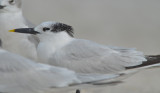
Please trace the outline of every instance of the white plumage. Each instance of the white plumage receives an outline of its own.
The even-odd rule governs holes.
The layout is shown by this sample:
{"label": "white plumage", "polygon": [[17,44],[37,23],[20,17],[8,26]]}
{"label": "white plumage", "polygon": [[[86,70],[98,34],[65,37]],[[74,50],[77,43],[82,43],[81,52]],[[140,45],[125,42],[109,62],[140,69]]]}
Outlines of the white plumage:
{"label": "white plumage", "polygon": [[31,35],[20,34],[10,33],[7,31],[14,28],[23,28],[31,26],[31,25],[24,17],[22,13],[21,2],[21,0],[13,0],[13,2],[10,1],[12,0],[0,0],[0,6],[5,6],[5,7],[0,9],[0,38],[3,43],[2,48],[14,53],[27,57],[27,58],[36,60],[37,56],[36,47],[37,42],[38,44],[38,40],[36,40],[36,38]]}

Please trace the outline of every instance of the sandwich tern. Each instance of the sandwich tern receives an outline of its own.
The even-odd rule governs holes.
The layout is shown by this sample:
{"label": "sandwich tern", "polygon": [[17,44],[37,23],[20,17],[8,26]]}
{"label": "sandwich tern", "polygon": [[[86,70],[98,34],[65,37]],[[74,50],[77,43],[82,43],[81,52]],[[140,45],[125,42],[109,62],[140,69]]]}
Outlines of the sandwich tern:
{"label": "sandwich tern", "polygon": [[143,53],[134,49],[127,48],[113,47],[106,46],[95,43],[95,42],[83,39],[77,39],[73,37],[73,27],[63,23],[48,21],[50,22],[44,22],[36,27],[34,28],[22,28],[18,29],[10,30],[11,32],[15,32],[33,34],[37,36],[38,37],[40,41],[38,45],[37,50],[38,58],[40,62],[56,66],[63,67],[67,68],[76,72],[83,73],[108,73],[112,73],[125,70],[128,67],[133,67],[139,65],[146,62],[147,61]]}

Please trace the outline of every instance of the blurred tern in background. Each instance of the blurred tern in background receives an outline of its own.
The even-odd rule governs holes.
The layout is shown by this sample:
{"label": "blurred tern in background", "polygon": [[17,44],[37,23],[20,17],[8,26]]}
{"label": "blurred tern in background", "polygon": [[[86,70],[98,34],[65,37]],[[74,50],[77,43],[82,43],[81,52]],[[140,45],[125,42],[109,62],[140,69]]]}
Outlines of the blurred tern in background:
{"label": "blurred tern in background", "polygon": [[22,1],[20,0],[0,0],[0,38],[3,43],[2,48],[14,53],[21,55],[30,59],[36,60],[37,57],[36,46],[38,42],[38,40],[32,35],[21,34],[9,33],[8,30],[16,28],[22,28],[31,27],[33,26],[29,21],[25,19],[22,13]]}
{"label": "blurred tern in background", "polygon": [[40,42],[38,45],[37,49],[38,59],[40,62],[56,66],[68,68],[69,69],[79,73],[102,73],[100,74],[114,73],[125,70],[126,68],[131,67],[138,66],[147,61],[145,57],[142,52],[137,51],[134,49],[123,48],[115,47],[110,47],[98,44],[94,42],[87,40],[81,39],[77,39],[73,37],[73,28],[70,26],[66,24],[56,22],[48,21],[50,22],[45,22],[41,24],[34,28],[22,28],[18,29],[10,30],[10,32],[16,32],[23,33],[34,34],[39,38]]}
{"label": "blurred tern in background", "polygon": [[53,88],[60,87],[64,87],[72,85],[83,84],[87,83],[92,84],[101,83],[101,81],[106,80],[108,80],[116,78],[120,76],[128,73],[129,72],[125,73],[109,74],[90,74],[80,73],[76,73],[73,71],[67,69],[43,64],[39,63],[37,63],[26,58],[7,51],[1,48],[0,49],[0,93],[40,93],[46,90]]}

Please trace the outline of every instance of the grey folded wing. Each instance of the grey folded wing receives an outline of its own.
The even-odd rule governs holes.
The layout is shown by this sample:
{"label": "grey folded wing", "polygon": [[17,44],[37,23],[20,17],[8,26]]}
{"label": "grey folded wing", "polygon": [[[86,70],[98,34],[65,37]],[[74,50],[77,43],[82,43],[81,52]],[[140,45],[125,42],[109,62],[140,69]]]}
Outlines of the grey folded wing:
{"label": "grey folded wing", "polygon": [[133,66],[137,65],[142,64],[142,61],[146,61],[142,52],[137,51],[134,49],[115,48],[113,49],[109,47],[101,45],[98,44],[87,40],[77,39],[76,39],[69,44],[58,50],[50,57],[49,64],[53,64],[51,65],[66,67],[72,70],[77,72],[88,73],[103,73],[103,74],[115,72],[124,70],[125,68],[126,67]]}

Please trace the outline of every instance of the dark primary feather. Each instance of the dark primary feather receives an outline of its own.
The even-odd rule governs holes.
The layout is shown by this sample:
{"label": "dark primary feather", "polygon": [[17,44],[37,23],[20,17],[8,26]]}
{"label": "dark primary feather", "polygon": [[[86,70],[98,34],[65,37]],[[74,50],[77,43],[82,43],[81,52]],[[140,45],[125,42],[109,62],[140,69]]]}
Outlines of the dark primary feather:
{"label": "dark primary feather", "polygon": [[2,42],[0,38],[0,48],[2,46]]}
{"label": "dark primary feather", "polygon": [[80,93],[80,90],[78,89],[77,88],[76,93]]}
{"label": "dark primary feather", "polygon": [[129,69],[141,67],[150,65],[160,63],[160,55],[146,55],[146,57],[147,61],[142,63],[143,64],[135,66],[129,67],[126,68]]}

